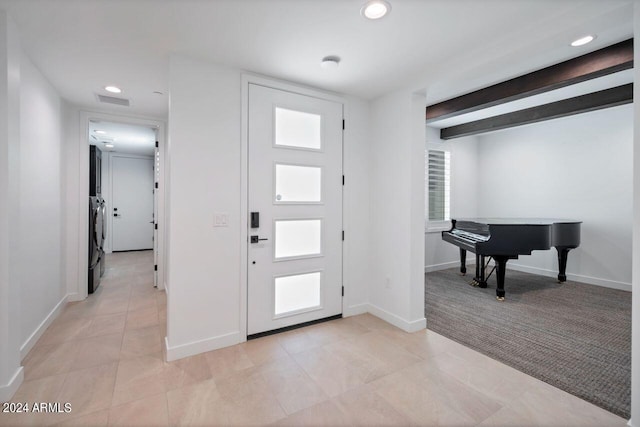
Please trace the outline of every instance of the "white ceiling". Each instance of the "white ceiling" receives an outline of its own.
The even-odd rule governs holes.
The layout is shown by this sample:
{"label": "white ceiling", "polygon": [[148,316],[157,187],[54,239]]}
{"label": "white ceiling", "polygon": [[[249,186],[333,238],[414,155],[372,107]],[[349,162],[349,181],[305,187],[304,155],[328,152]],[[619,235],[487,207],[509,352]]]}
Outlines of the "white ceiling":
{"label": "white ceiling", "polygon": [[[155,151],[156,129],[144,126],[93,120],[89,123],[89,144],[96,145],[103,151],[149,156],[153,156]],[[106,142],[115,146],[113,148],[105,147]],[[106,132],[103,134],[95,131],[101,131]]]}
{"label": "white ceiling", "polygon": [[[172,53],[186,55],[324,89],[371,99],[398,88],[425,89],[430,103],[442,100],[609,45],[633,36],[633,0],[389,0],[393,11],[380,21],[367,21],[358,13],[365,0],[122,0],[0,0],[0,8],[6,9],[19,28],[23,47],[38,67],[67,100],[79,105],[103,110],[165,118],[168,110],[169,57]],[[131,108],[98,104],[95,97],[106,84],[116,84],[124,89],[122,96],[131,100]],[[596,41],[579,49],[568,47],[570,41],[587,33],[598,33]],[[320,59],[329,54],[343,58],[337,71],[320,68]]]}

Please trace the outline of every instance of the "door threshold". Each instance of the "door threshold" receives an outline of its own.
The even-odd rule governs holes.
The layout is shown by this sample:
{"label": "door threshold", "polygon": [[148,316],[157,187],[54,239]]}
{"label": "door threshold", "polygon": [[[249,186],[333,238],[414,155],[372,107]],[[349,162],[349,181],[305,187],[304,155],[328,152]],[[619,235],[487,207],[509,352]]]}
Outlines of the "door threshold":
{"label": "door threshold", "polygon": [[320,319],[310,321],[298,324],[276,329],[272,330],[249,335],[247,336],[247,340],[255,339],[267,336],[281,333],[317,324],[339,319],[343,317],[341,314],[336,315]]}

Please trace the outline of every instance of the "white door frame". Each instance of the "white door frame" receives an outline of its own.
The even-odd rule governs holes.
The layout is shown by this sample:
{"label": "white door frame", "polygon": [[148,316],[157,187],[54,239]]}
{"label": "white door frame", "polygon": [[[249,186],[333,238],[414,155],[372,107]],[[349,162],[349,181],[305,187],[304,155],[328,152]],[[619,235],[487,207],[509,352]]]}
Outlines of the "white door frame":
{"label": "white door frame", "polygon": [[[340,96],[324,92],[311,88],[252,74],[244,73],[241,76],[241,177],[240,236],[240,317],[239,321],[241,338],[246,341],[247,333],[248,280],[248,159],[248,121],[249,99],[249,84],[254,84],[280,90],[313,97],[343,104],[343,115],[347,104],[346,99]],[[343,229],[345,226],[344,202],[345,197],[343,190],[342,208],[343,212]],[[343,269],[342,280],[346,296],[348,283],[344,281],[344,267]],[[342,262],[344,266],[346,261],[345,251],[343,246]],[[347,173],[344,169],[344,131],[343,134],[343,173]],[[343,314],[344,312],[346,298],[343,298]]]}
{"label": "white door frame", "polygon": [[158,180],[159,189],[158,194],[158,256],[159,261],[158,270],[158,289],[164,289],[165,279],[165,162],[165,152],[166,130],[165,122],[156,119],[125,116],[100,112],[80,111],[80,130],[78,143],[79,163],[79,185],[78,202],[79,210],[78,233],[78,243],[79,251],[77,300],[84,300],[88,294],[88,279],[87,275],[88,267],[88,215],[85,214],[89,195],[89,125],[91,120],[107,121],[135,125],[154,127],[157,129],[157,139],[159,143],[160,159],[160,172]]}

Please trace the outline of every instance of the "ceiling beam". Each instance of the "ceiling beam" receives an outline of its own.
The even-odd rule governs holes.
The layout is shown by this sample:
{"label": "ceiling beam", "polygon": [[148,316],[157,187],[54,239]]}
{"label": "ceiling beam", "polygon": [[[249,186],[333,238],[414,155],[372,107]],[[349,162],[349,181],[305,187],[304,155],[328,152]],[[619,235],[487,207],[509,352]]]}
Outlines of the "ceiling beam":
{"label": "ceiling beam", "polygon": [[488,118],[446,128],[441,129],[440,134],[441,139],[446,140],[514,127],[596,110],[626,104],[633,102],[633,82],[625,85],[551,103]]}
{"label": "ceiling beam", "polygon": [[426,120],[427,124],[437,120],[453,117],[497,105],[531,96],[620,71],[633,68],[633,39],[630,39],[596,51],[494,85],[445,101],[426,107]]}

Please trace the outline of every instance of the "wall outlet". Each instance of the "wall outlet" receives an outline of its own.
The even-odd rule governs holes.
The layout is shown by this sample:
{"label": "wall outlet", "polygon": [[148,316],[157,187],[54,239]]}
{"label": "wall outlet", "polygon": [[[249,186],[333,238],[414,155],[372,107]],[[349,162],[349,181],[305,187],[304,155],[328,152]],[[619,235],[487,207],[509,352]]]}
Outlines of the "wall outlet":
{"label": "wall outlet", "polygon": [[228,227],[229,219],[229,215],[228,213],[224,213],[216,212],[218,213],[214,213],[214,227]]}
{"label": "wall outlet", "polygon": [[386,276],[385,283],[385,287],[386,289],[390,289],[391,287],[391,278],[388,276]]}

